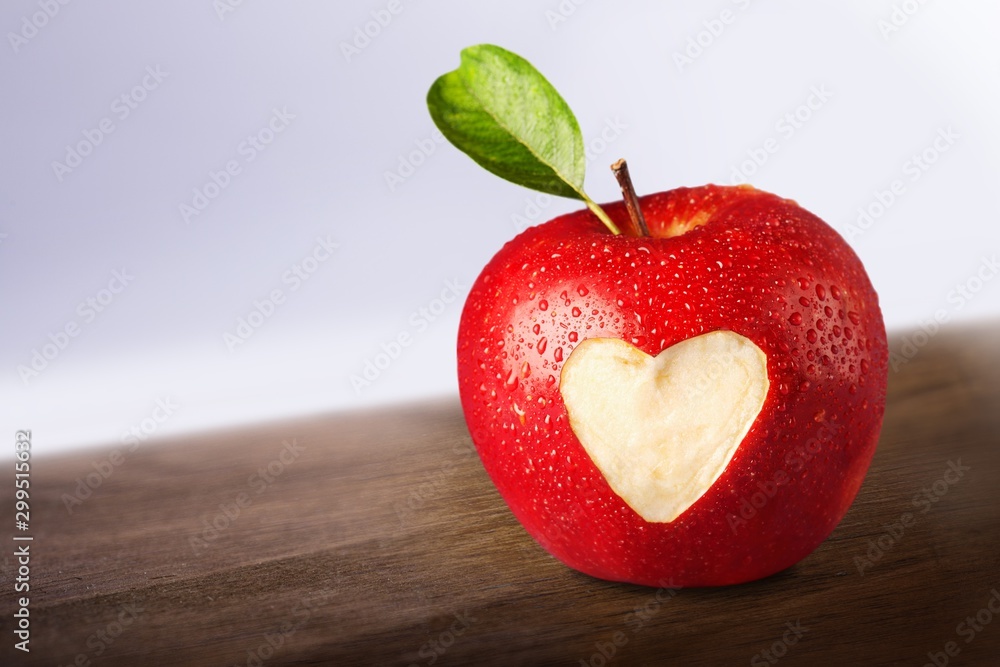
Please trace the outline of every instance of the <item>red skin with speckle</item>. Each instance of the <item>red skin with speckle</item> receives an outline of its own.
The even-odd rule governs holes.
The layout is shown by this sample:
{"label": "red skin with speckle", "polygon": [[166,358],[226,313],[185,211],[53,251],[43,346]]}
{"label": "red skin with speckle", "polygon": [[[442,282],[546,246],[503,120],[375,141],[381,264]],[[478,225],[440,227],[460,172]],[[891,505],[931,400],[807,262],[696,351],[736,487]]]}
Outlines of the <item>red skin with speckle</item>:
{"label": "red skin with speckle", "polygon": [[[614,236],[586,209],[527,230],[503,247],[480,274],[465,304],[459,331],[458,364],[461,400],[466,420],[485,468],[518,520],[545,549],[574,569],[600,578],[654,586],[716,586],[751,581],[780,571],[808,556],[834,529],[853,501],[873,456],[883,417],[887,372],[887,342],[877,296],[857,256],[831,227],[793,202],[747,187],[681,188],[640,198],[652,237]],[[563,363],[579,342],[590,337],[620,337],[652,356],[685,339],[716,330],[732,330],[750,339],[766,353],[770,386],[764,406],[721,477],[696,503],[671,523],[647,523],[613,492],[572,431],[558,385]],[[628,227],[626,210],[620,202],[603,207],[620,228]],[[699,214],[705,223],[672,238],[669,230]]]}

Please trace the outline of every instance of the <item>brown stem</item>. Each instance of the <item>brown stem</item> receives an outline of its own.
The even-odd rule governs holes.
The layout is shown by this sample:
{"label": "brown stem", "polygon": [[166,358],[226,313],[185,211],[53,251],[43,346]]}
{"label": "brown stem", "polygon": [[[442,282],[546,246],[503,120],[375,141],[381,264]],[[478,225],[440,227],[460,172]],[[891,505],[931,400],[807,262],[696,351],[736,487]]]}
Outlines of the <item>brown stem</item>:
{"label": "brown stem", "polygon": [[624,201],[636,236],[649,236],[650,234],[639,204],[638,198],[634,189],[625,159],[620,159],[610,166],[620,185]]}

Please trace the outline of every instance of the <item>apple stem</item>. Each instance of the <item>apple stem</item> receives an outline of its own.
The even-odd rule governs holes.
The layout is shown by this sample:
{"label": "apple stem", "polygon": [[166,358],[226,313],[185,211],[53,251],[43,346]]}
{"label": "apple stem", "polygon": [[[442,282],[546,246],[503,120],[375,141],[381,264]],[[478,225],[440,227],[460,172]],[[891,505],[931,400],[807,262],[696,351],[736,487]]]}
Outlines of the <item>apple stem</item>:
{"label": "apple stem", "polygon": [[637,196],[630,177],[626,161],[623,157],[610,166],[620,186],[625,204],[634,229],[634,235],[646,237],[650,236],[649,230],[639,204]]}

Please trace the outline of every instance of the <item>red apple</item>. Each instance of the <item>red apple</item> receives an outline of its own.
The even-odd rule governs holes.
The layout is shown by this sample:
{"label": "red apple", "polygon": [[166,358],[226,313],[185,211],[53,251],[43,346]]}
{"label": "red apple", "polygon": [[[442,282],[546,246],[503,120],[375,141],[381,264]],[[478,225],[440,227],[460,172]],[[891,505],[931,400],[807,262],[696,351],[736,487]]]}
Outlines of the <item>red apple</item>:
{"label": "red apple", "polygon": [[[639,199],[651,235],[613,235],[589,209],[569,214],[522,232],[491,260],[472,287],[461,318],[458,348],[460,394],[465,417],[485,468],[518,520],[545,549],[569,566],[596,577],[647,585],[712,586],[750,581],[781,571],[810,554],[838,524],[856,495],[874,452],[883,416],[887,371],[887,343],[877,297],[857,256],[831,227],[793,202],[752,188],[709,186],[653,194]],[[602,206],[620,228],[630,228],[624,203]]]}

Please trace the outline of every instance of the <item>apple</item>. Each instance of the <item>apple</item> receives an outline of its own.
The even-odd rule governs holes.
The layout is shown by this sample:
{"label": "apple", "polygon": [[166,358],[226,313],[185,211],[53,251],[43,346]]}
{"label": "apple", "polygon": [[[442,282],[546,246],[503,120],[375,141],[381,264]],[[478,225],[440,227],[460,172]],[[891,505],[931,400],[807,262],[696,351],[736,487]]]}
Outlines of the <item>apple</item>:
{"label": "apple", "polygon": [[810,554],[840,522],[859,489],[875,450],[884,411],[888,357],[885,330],[876,294],[857,256],[832,228],[794,202],[753,188],[706,185],[663,192],[631,200],[648,224],[648,236],[635,232],[625,201],[600,206],[617,226],[634,232],[616,235],[588,208],[521,232],[492,258],[472,287],[461,317],[458,341],[458,372],[462,409],[483,465],[517,519],[546,550],[572,568],[599,578],[655,586],[719,586],[759,579],[788,568]]}

